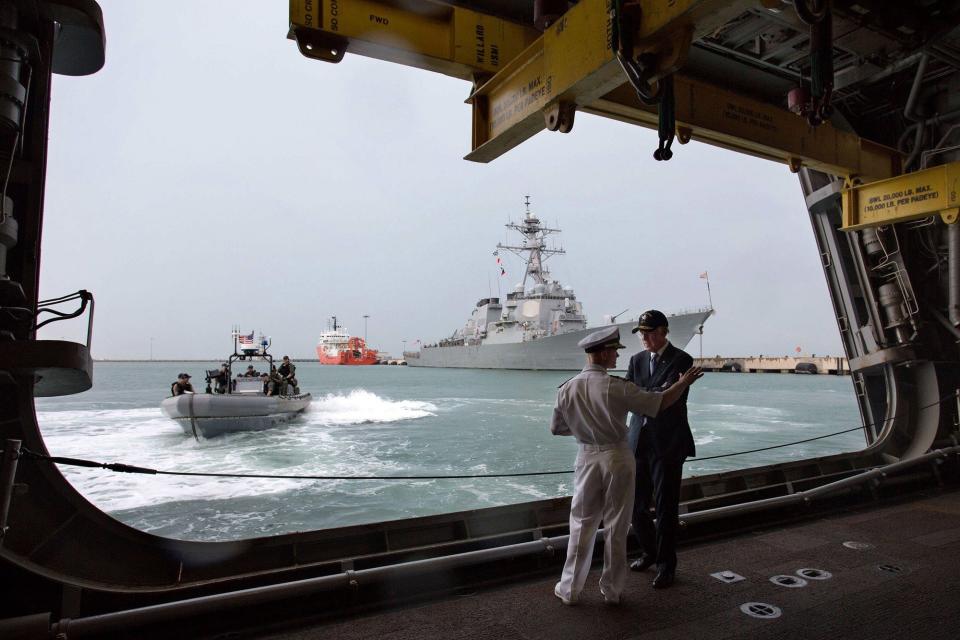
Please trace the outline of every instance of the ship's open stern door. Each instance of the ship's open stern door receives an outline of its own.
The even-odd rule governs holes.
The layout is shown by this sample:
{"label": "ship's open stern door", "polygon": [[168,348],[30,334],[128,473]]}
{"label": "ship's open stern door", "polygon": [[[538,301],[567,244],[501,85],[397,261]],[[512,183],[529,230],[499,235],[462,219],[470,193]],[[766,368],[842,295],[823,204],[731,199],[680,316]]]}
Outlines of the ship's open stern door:
{"label": "ship's open stern door", "polygon": [[[465,154],[473,161],[491,161],[540,131],[570,132],[577,110],[656,129],[673,163],[683,162],[683,143],[694,140],[780,162],[799,175],[864,420],[866,451],[692,478],[683,485],[684,519],[690,532],[709,520],[709,534],[752,526],[763,512],[779,518],[795,517],[824,492],[840,489],[851,499],[950,480],[936,466],[957,461],[926,450],[956,444],[960,278],[960,237],[950,217],[949,180],[888,189],[886,181],[934,170],[948,172],[960,158],[960,36],[957,3],[944,0],[835,0],[831,3],[769,0],[583,0],[579,2],[290,0],[290,34],[302,54],[330,63],[356,53],[462,78],[474,117]],[[321,585],[326,597],[301,600],[315,609],[339,610],[477,580],[501,579],[512,571],[533,573],[555,563],[570,504],[562,499],[395,522],[226,543],[186,543],[136,531],[103,514],[72,489],[54,465],[22,461],[17,470],[0,556],[3,583],[19,585],[3,602],[1,628],[60,629],[107,629],[233,605],[233,615],[254,619],[265,595]],[[79,372],[77,389],[89,382],[89,345],[37,348],[39,255],[51,73],[90,74],[103,64],[103,21],[96,3],[81,0],[0,2],[0,47],[10,73],[0,77],[0,141],[14,167],[2,204],[0,298],[0,342],[6,342],[0,374],[0,434],[36,452],[45,451],[35,418],[33,396],[55,369]],[[948,193],[945,207],[900,219],[883,217],[844,223],[843,198],[874,204],[933,193]],[[657,168],[648,149],[638,148],[638,158]],[[124,616],[124,608],[157,606]]]}
{"label": "ship's open stern door", "polygon": [[[671,143],[694,140],[780,162],[800,175],[844,344],[852,366],[868,443],[894,457],[917,455],[956,432],[956,403],[945,402],[957,389],[958,347],[957,206],[949,163],[958,159],[959,128],[960,10],[955,2],[765,1],[708,0],[668,3],[651,0],[581,0],[575,3],[536,0],[519,4],[480,0],[392,2],[337,0],[290,0],[290,33],[305,54],[303,42],[337,39],[340,58],[345,51],[473,80],[468,100],[474,115],[468,159],[488,163],[540,131],[571,131],[577,110],[659,130],[658,160],[682,161],[682,151]],[[905,198],[899,218],[884,218],[887,203]]]}

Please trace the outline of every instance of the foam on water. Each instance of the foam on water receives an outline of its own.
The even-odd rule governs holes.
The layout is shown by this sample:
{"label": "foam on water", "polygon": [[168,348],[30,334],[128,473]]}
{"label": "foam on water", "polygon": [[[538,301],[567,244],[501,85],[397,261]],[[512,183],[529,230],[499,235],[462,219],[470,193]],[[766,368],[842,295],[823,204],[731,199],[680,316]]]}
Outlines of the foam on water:
{"label": "foam on water", "polygon": [[[177,471],[340,476],[432,476],[569,470],[573,467],[577,442],[550,436],[548,426],[557,386],[567,375],[547,371],[508,375],[501,372],[395,368],[337,368],[304,363],[297,367],[301,388],[315,395],[310,410],[296,420],[268,431],[237,433],[198,442],[161,414],[158,404],[169,383],[168,376],[198,365],[175,363],[98,363],[97,384],[89,393],[66,398],[38,400],[38,421],[51,454]],[[60,469],[85,497],[124,522],[161,535],[202,540],[233,539],[463,510],[569,495],[573,475],[425,480],[338,480],[218,479],[166,476],[141,476],[65,466]],[[741,378],[710,374],[694,388],[688,408],[699,455],[706,457],[783,443],[856,426],[859,416],[850,383],[839,378],[778,376]],[[738,457],[687,463],[685,474],[700,474],[862,447],[862,434]]]}
{"label": "foam on water", "polygon": [[[314,410],[290,424],[267,432],[239,432],[200,442],[182,433],[180,427],[162,415],[158,408],[38,411],[38,422],[51,455],[91,459],[102,462],[119,462],[167,471],[296,475],[371,475],[388,474],[402,468],[391,459],[409,444],[402,441],[386,444],[335,436],[328,428],[371,423],[386,424],[432,416],[437,407],[428,402],[404,400],[392,401],[358,388],[345,395],[329,394],[314,403]],[[119,474],[107,471],[60,465],[61,472],[85,496],[103,510],[111,512],[171,502],[198,500],[220,500],[283,493],[301,488],[310,481],[271,479],[229,479]],[[372,487],[359,485],[351,488],[359,495],[368,494]]]}
{"label": "foam on water", "polygon": [[694,439],[695,445],[700,446],[723,440],[723,437],[715,434],[716,433],[712,430],[705,434],[694,433]]}
{"label": "foam on water", "polygon": [[362,389],[355,389],[346,395],[330,394],[314,400],[307,415],[307,421],[312,424],[335,425],[386,423],[415,419],[436,415],[437,407],[429,402],[409,400],[392,401]]}

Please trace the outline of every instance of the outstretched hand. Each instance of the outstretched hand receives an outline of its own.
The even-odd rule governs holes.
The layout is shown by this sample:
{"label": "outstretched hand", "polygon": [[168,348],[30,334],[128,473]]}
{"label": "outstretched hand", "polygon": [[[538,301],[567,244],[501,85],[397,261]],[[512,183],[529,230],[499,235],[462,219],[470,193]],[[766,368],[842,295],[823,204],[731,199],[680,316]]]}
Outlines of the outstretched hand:
{"label": "outstretched hand", "polygon": [[692,367],[682,374],[679,381],[684,383],[685,385],[690,386],[697,380],[703,376],[703,370],[699,367]]}

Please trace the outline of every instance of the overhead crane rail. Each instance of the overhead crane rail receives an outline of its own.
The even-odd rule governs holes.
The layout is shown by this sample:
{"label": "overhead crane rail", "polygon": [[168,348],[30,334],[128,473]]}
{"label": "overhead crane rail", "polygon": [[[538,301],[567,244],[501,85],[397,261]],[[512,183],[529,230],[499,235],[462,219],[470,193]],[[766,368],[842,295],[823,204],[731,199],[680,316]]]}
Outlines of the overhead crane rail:
{"label": "overhead crane rail", "polygon": [[[643,105],[627,82],[615,51],[614,0],[581,0],[542,32],[502,18],[432,0],[410,0],[401,4],[383,0],[290,0],[290,35],[305,56],[336,63],[347,51],[474,81],[474,88],[468,99],[473,111],[472,147],[465,159],[481,162],[491,161],[542,130],[570,131],[576,109],[655,129],[659,123],[656,106]],[[804,166],[830,174],[870,181],[894,177],[901,172],[901,153],[825,123],[815,128],[782,106],[763,102],[683,74],[682,69],[690,44],[756,4],[756,0],[632,0],[635,14],[631,45],[634,58],[644,55],[655,65],[647,74],[651,82],[674,72],[676,134],[682,144],[692,139],[786,164],[795,172]]]}

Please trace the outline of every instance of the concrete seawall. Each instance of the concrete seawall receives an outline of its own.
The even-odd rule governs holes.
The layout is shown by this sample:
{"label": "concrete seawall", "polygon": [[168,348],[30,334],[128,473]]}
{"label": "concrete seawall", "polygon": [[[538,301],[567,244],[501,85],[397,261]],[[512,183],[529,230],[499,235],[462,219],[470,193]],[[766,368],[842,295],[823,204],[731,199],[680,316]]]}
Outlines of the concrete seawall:
{"label": "concrete seawall", "polygon": [[797,356],[770,356],[724,357],[717,356],[710,358],[694,358],[695,365],[711,372],[773,373],[827,374],[832,375],[845,375],[850,373],[846,357],[822,356]]}

